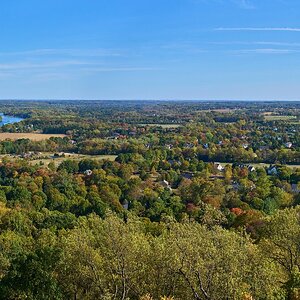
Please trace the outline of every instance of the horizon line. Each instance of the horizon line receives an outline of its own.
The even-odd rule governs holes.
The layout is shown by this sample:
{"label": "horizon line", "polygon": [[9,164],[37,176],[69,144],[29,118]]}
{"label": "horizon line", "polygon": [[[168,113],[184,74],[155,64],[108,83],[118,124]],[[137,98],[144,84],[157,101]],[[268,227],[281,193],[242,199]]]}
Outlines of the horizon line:
{"label": "horizon line", "polygon": [[28,98],[24,99],[16,98],[6,99],[8,98],[2,98],[4,99],[0,99],[0,103],[2,101],[38,101],[36,102],[43,101],[97,101],[101,102],[106,101],[145,101],[171,102],[175,101],[178,102],[182,101],[199,102],[300,102],[300,98],[298,99],[141,99],[112,99],[114,98],[106,99],[88,99],[84,98],[80,99],[52,98],[47,99],[45,98],[41,99],[31,98],[33,99]]}

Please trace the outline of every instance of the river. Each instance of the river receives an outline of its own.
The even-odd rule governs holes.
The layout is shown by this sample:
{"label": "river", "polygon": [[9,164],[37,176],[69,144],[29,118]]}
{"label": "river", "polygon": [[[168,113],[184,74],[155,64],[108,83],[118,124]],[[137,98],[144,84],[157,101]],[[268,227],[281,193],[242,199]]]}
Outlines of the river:
{"label": "river", "polygon": [[23,118],[13,116],[5,115],[2,113],[0,113],[1,118],[2,116],[2,121],[0,122],[0,126],[6,125],[7,124],[11,124],[19,122],[23,120]]}

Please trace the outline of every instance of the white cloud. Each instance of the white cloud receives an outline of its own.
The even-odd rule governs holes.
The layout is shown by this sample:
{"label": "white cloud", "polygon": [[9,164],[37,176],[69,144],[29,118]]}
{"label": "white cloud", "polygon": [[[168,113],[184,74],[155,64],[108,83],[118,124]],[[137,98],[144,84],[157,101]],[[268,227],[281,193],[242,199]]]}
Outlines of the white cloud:
{"label": "white cloud", "polygon": [[276,46],[293,47],[300,47],[300,43],[292,42],[286,42],[268,41],[229,41],[227,42],[209,42],[209,44],[216,45],[259,45],[272,46]]}
{"label": "white cloud", "polygon": [[20,62],[4,63],[0,63],[0,69],[1,71],[10,70],[26,70],[51,68],[55,68],[71,66],[82,66],[91,65],[92,63],[82,61],[72,60],[67,60],[65,61],[55,61],[38,63],[26,62]]}
{"label": "white cloud", "polygon": [[257,49],[247,49],[235,50],[229,51],[230,53],[235,54],[285,54],[300,53],[300,50],[290,49],[285,49],[267,48],[261,48]]}
{"label": "white cloud", "polygon": [[255,8],[253,4],[250,1],[246,0],[231,0],[232,2],[236,4],[240,7],[246,9],[253,9]]}
{"label": "white cloud", "polygon": [[61,80],[73,78],[76,76],[87,75],[98,73],[107,72],[133,72],[150,71],[161,70],[161,68],[138,66],[125,66],[123,67],[107,66],[101,63],[89,62],[72,60],[59,61],[46,61],[38,63],[32,62],[22,62],[0,63],[0,79],[15,78],[24,78],[27,80],[37,80],[39,81],[56,80],[60,79]]}
{"label": "white cloud", "polygon": [[92,49],[74,49],[70,48],[62,49],[49,48],[47,49],[37,49],[21,51],[9,52],[0,52],[0,56],[54,56],[58,55],[62,56],[67,56],[88,57],[94,57],[117,56],[121,56],[121,55],[118,50],[100,48]]}
{"label": "white cloud", "polygon": [[281,31],[296,32],[300,32],[300,28],[286,27],[233,27],[229,28],[223,27],[219,27],[221,28],[215,28],[216,31]]}
{"label": "white cloud", "polygon": [[89,68],[83,68],[82,71],[93,72],[126,72],[143,71],[149,71],[162,70],[161,68],[149,67],[97,67],[91,67]]}
{"label": "white cloud", "polygon": [[193,0],[193,2],[198,3],[203,3],[207,4],[210,3],[223,4],[221,5],[229,4],[233,4],[239,7],[239,8],[246,9],[254,9],[255,7],[252,1],[248,0]]}

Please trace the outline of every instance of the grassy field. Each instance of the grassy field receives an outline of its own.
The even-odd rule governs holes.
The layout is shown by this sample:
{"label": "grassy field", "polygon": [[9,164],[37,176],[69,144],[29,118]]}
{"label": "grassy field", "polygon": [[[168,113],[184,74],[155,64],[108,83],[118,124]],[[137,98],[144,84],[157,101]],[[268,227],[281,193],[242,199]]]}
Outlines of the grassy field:
{"label": "grassy field", "polygon": [[[113,161],[115,160],[117,156],[115,155],[85,155],[81,154],[65,153],[65,157],[57,157],[53,158],[53,153],[51,154],[47,154],[43,153],[43,154],[39,156],[42,158],[36,158],[32,160],[28,161],[33,165],[42,163],[41,162],[45,165],[47,165],[51,162],[55,162],[54,163],[56,167],[60,165],[63,161],[67,159],[79,161],[80,160],[86,159],[103,160],[109,160]],[[47,155],[47,158],[43,158],[46,157]]]}
{"label": "grassy field", "polygon": [[[87,155],[71,153],[65,153],[65,156],[55,157],[54,158],[53,153],[44,152],[35,157],[26,159],[32,165],[41,164],[47,166],[50,162],[54,162],[55,166],[58,167],[63,161],[68,159],[77,161],[85,159],[104,160],[109,160],[113,161],[115,160],[117,156],[115,155]],[[1,160],[5,157],[13,161],[18,159],[22,159],[19,156],[15,155],[6,155],[2,154],[1,156],[0,154],[0,160]]]}
{"label": "grassy field", "polygon": [[[250,165],[256,167],[254,168],[263,167],[269,167],[270,165],[271,164],[263,163],[245,163],[245,165]],[[300,168],[300,165],[284,165],[286,166],[293,169],[294,168]],[[231,165],[234,163],[221,163],[222,166],[228,165],[227,164]]]}
{"label": "grassy field", "polygon": [[[259,163],[254,164],[256,163],[250,165],[253,165],[255,167],[269,167],[270,165],[271,164]],[[300,165],[285,165],[285,166],[293,169],[294,168],[300,168]]]}
{"label": "grassy field", "polygon": [[197,110],[198,113],[205,113],[216,112],[225,114],[241,110],[242,109],[232,108],[222,108],[218,109],[207,109]]}
{"label": "grassy field", "polygon": [[3,140],[9,139],[12,140],[25,139],[29,139],[35,141],[40,141],[48,139],[52,137],[60,137],[62,138],[66,136],[67,135],[61,134],[49,134],[31,133],[9,133],[4,132],[0,133],[0,141]]}
{"label": "grassy field", "polygon": [[278,121],[283,120],[281,121],[295,120],[296,118],[296,116],[279,115],[265,115],[264,117],[266,121]]}
{"label": "grassy field", "polygon": [[178,128],[182,126],[181,124],[138,124],[140,126],[144,126],[157,127],[166,128],[164,129],[173,128]]}

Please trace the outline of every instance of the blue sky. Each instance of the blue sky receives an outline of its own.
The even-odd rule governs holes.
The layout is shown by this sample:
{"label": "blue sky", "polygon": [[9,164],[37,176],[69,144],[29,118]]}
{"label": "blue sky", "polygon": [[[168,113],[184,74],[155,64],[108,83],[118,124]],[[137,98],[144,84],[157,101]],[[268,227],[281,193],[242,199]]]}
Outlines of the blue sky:
{"label": "blue sky", "polygon": [[5,0],[0,3],[0,98],[45,99],[246,99],[269,99],[300,100],[300,0],[294,0],[37,0]]}

